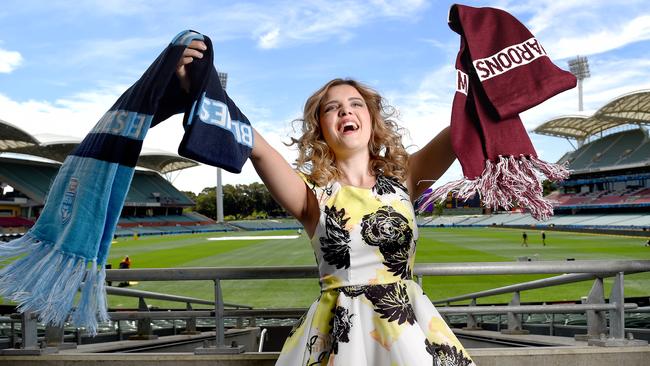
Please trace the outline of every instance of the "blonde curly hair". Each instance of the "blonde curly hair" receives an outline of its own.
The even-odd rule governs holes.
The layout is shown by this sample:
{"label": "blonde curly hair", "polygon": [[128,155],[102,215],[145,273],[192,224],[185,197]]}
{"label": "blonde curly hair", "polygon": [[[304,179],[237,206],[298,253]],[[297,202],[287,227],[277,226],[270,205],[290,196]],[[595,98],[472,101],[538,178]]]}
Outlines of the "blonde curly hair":
{"label": "blonde curly hair", "polygon": [[321,102],[331,87],[341,85],[348,85],[354,87],[361,95],[367,104],[372,122],[372,130],[368,145],[370,153],[370,168],[374,175],[380,174],[403,181],[406,173],[408,154],[402,144],[401,136],[404,130],[392,119],[396,114],[395,109],[386,103],[378,92],[354,80],[337,78],[330,81],[308,98],[304,108],[303,118],[294,120],[294,124],[299,122],[302,135],[297,139],[293,137],[288,145],[297,145],[299,155],[295,163],[297,170],[319,186],[324,186],[342,176],[337,166],[335,155],[325,141],[319,122]]}

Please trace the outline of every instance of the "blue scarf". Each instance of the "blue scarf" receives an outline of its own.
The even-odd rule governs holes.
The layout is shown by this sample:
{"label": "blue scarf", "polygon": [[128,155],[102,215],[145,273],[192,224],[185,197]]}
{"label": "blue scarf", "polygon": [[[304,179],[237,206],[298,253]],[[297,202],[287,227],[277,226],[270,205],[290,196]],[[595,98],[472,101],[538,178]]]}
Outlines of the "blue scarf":
{"label": "blue scarf", "polygon": [[[212,44],[208,37],[192,31],[180,32],[137,82],[128,89],[99,121],[71,155],[66,158],[51,186],[45,205],[37,222],[22,238],[0,245],[0,262],[13,261],[0,270],[0,295],[17,303],[20,312],[30,311],[38,314],[40,321],[47,324],[60,325],[69,320],[77,326],[85,326],[90,334],[96,334],[98,322],[109,320],[106,301],[104,268],[113,236],[132,178],[143,140],[149,128],[177,113],[185,111],[184,121],[185,133],[178,152],[182,155],[204,163],[221,167],[232,172],[239,173],[252,148],[253,137],[251,124],[224,91],[214,68]],[[195,39],[204,41],[208,47],[203,59],[194,61],[189,71],[192,82],[192,89],[189,94],[183,93],[175,75],[176,65],[186,47]],[[75,295],[81,287],[81,295],[75,304]]]}

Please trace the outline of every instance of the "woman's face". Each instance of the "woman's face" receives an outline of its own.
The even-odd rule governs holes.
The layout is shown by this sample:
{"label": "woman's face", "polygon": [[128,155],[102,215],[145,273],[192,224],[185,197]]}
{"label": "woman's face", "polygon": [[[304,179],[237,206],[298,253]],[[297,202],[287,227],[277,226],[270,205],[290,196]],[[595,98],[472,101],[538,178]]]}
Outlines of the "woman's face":
{"label": "woman's face", "polygon": [[344,84],[331,87],[327,92],[321,101],[319,117],[320,126],[323,133],[324,139],[337,158],[341,158],[352,153],[365,149],[367,151],[372,129],[372,121],[366,102],[356,88],[349,85]]}

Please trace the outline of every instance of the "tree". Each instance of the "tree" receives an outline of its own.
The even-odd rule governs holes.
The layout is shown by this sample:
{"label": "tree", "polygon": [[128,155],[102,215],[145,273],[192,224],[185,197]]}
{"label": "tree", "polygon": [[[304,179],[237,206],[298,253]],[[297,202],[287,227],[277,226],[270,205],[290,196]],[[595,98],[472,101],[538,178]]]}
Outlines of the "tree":
{"label": "tree", "polygon": [[206,187],[200,192],[195,201],[196,203],[196,211],[203,215],[211,218],[216,219],[216,187]]}
{"label": "tree", "polygon": [[[265,185],[258,182],[247,184],[239,184],[235,185],[227,184],[223,186],[223,202],[224,216],[234,217],[236,219],[241,219],[249,217],[285,216],[288,214],[273,199]],[[216,212],[216,200],[215,187],[207,187],[195,198],[196,206],[196,211],[209,217],[215,218]]]}
{"label": "tree", "polygon": [[235,186],[228,184],[223,187],[223,198],[224,216],[233,216],[236,218],[241,218],[242,210],[242,204],[240,195],[237,190]]}

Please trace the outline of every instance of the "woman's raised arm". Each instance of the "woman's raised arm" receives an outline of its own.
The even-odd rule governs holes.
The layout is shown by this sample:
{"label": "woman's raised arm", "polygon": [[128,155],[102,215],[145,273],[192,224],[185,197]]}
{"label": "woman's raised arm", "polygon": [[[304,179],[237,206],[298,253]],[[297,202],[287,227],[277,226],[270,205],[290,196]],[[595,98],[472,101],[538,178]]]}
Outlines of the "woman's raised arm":
{"label": "woman's raised arm", "polygon": [[443,130],[420,150],[409,156],[406,184],[411,196],[412,203],[445,172],[454,161],[456,157],[453,151],[451,143],[450,128],[448,127]]}
{"label": "woman's raised arm", "polygon": [[299,221],[302,223],[310,237],[313,235],[319,216],[318,204],[316,198],[305,183],[291,167],[287,161],[254,129],[254,144],[250,159],[255,169],[273,197],[277,202]]}

